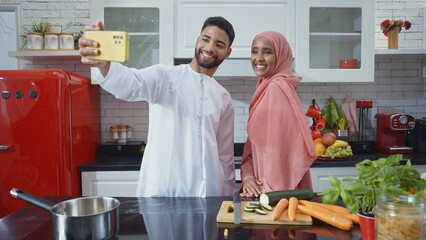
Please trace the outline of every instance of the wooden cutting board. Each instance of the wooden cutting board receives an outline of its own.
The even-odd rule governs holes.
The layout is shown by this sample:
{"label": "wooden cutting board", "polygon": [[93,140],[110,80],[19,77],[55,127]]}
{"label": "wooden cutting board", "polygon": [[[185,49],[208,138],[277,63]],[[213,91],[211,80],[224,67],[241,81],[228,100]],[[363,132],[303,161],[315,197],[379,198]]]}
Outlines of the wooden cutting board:
{"label": "wooden cutting board", "polygon": [[[298,225],[312,225],[312,217],[299,212],[296,213],[296,220],[291,222],[288,218],[288,211],[286,210],[284,211],[279,220],[275,221],[272,220],[272,212],[266,211],[269,214],[265,215],[259,215],[253,212],[245,212],[244,209],[251,201],[241,201],[242,223],[261,224],[265,224]],[[231,201],[223,201],[220,209],[217,216],[217,222],[224,223],[234,223],[233,202]]]}

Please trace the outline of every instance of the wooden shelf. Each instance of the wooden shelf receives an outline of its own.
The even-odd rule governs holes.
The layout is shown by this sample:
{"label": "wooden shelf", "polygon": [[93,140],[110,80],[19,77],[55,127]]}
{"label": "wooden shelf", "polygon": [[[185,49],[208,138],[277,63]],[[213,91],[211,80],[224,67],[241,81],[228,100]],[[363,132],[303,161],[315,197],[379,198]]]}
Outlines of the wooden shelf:
{"label": "wooden shelf", "polygon": [[44,59],[58,59],[71,58],[76,59],[80,58],[80,55],[78,50],[25,50],[23,51],[9,51],[8,54],[9,57],[14,57],[20,59],[28,60],[30,61]]}

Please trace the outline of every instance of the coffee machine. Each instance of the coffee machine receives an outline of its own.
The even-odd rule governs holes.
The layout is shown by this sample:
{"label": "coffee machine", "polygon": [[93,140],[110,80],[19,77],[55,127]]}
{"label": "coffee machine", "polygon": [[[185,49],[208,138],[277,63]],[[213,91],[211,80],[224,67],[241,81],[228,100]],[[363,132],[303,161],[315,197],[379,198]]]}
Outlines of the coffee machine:
{"label": "coffee machine", "polygon": [[406,136],[407,132],[414,129],[415,125],[415,121],[414,116],[404,113],[379,113],[375,115],[377,124],[376,131],[376,147],[377,151],[387,153],[393,154],[400,153],[412,153],[413,149],[406,145]]}

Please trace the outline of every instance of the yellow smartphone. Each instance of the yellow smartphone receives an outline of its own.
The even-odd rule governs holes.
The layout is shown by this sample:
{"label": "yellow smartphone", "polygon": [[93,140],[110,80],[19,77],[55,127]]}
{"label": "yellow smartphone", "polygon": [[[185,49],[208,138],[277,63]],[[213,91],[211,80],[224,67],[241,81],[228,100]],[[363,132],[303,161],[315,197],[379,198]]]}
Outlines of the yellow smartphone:
{"label": "yellow smartphone", "polygon": [[[86,57],[88,58],[96,60],[101,60],[115,62],[127,62],[129,58],[129,36],[127,32],[121,31],[87,31],[84,33],[85,38],[99,42],[99,47],[97,48],[99,50],[99,55],[92,55]],[[92,48],[97,49],[93,47],[92,47],[87,48]]]}

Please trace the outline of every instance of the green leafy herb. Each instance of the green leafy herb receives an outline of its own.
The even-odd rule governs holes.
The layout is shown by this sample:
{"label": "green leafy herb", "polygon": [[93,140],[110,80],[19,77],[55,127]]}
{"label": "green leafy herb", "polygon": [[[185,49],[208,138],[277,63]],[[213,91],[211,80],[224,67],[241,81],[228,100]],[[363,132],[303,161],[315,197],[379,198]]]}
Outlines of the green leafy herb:
{"label": "green leafy herb", "polygon": [[358,179],[352,178],[345,178],[341,180],[348,182],[346,185],[342,185],[339,179],[334,176],[329,176],[329,181],[332,188],[319,193],[324,203],[331,204],[336,204],[340,197],[345,205],[351,212],[355,213],[360,211],[366,213],[372,214],[376,203],[376,197],[381,194],[387,193],[404,194],[411,194],[420,195],[422,191],[426,188],[426,181],[423,179],[418,171],[412,168],[410,160],[404,165],[399,165],[402,158],[402,154],[395,154],[388,157],[375,160],[366,159],[356,164],[355,166],[359,173]]}

